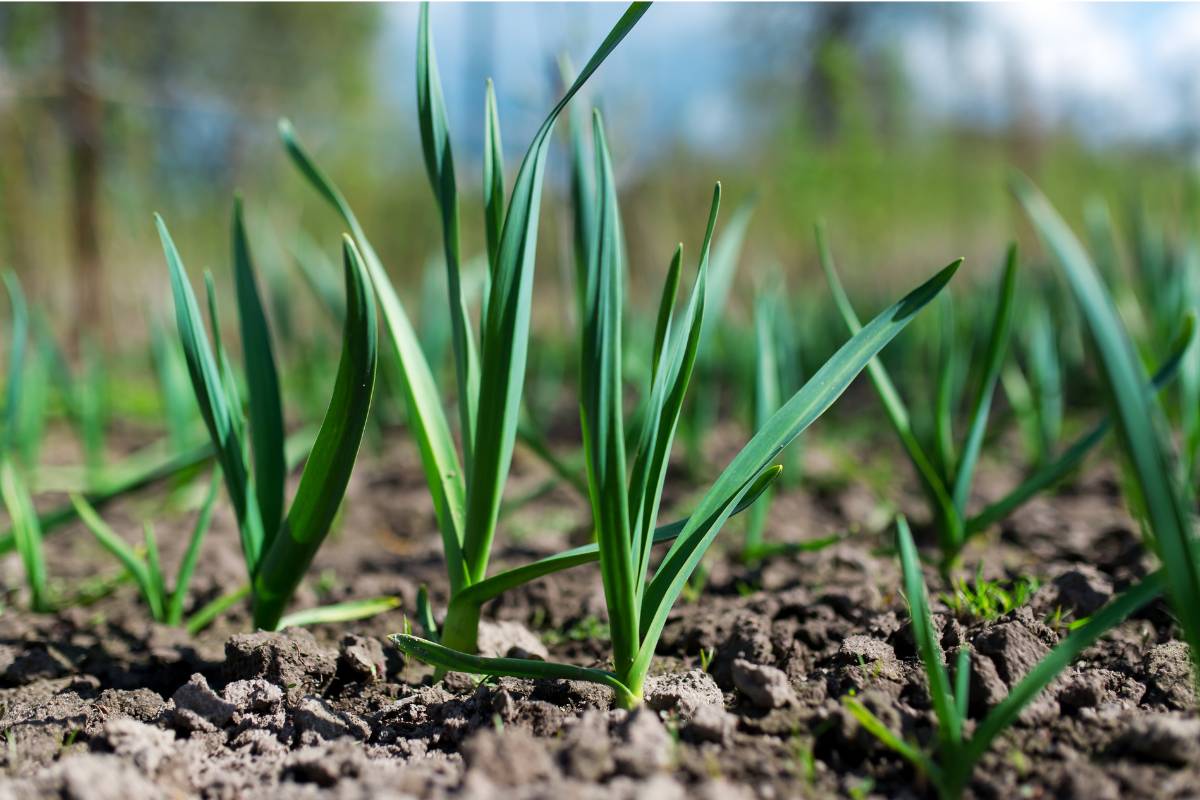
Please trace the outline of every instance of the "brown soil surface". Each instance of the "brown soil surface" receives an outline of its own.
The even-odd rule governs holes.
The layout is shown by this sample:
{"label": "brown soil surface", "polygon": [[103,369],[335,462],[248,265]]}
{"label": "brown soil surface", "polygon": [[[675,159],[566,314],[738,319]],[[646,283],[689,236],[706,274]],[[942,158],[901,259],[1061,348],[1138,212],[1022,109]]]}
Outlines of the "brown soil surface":
{"label": "brown soil surface", "polygon": [[[777,495],[767,534],[772,540],[804,540],[848,529],[850,538],[824,550],[746,567],[728,553],[713,552],[703,595],[677,605],[662,640],[646,707],[632,714],[611,708],[608,690],[587,684],[505,679],[483,682],[457,674],[434,686],[424,665],[406,662],[383,638],[400,629],[422,582],[444,603],[438,540],[415,453],[397,436],[389,446],[360,463],[339,529],[320,554],[296,607],[386,593],[403,597],[401,609],[365,622],[275,633],[247,633],[248,617],[236,611],[196,638],[149,623],[130,583],[93,605],[43,617],[23,613],[15,590],[0,620],[0,797],[140,798],[639,797],[669,798],[922,797],[930,793],[904,762],[856,726],[839,701],[852,690],[887,723],[913,740],[929,740],[933,717],[908,628],[884,505],[866,484],[844,476],[892,470],[887,457],[862,455],[851,473],[830,454],[846,446],[806,449],[808,480]],[[970,792],[981,798],[1050,797],[1194,797],[1200,781],[1200,727],[1186,653],[1164,604],[1157,602],[1092,648],[1031,706],[981,763]],[[977,720],[1064,634],[1066,621],[1086,616],[1152,566],[1118,497],[1113,466],[1097,462],[1056,495],[1032,502],[967,554],[967,564],[983,563],[986,577],[1034,576],[1041,584],[1028,605],[991,622],[955,618],[939,598],[948,589],[932,571],[927,576],[945,646],[972,645],[971,716]],[[545,650],[556,659],[603,666],[605,609],[597,569],[584,567],[511,592],[484,609],[492,649]],[[568,489],[557,488],[505,517],[495,564],[516,564],[586,539],[586,508]],[[244,581],[231,517],[220,509],[193,587],[197,604]],[[67,586],[115,567],[79,526],[47,539],[51,572]],[[166,565],[176,564],[192,514],[161,512],[161,493],[104,512],[116,529],[134,538],[142,514],[154,512]],[[538,463],[519,452],[510,497],[535,491],[548,476]],[[987,464],[980,480],[980,500],[995,496],[1016,478],[1012,469]],[[687,507],[682,466],[672,478],[668,506]],[[5,586],[20,586],[20,562],[11,554],[0,571]],[[724,433],[711,444],[717,462],[738,437]],[[921,505],[911,496],[898,504],[919,523]],[[722,537],[733,546],[742,528],[734,522]],[[701,652],[713,654],[706,673],[700,669]],[[859,445],[862,454],[891,451]]]}

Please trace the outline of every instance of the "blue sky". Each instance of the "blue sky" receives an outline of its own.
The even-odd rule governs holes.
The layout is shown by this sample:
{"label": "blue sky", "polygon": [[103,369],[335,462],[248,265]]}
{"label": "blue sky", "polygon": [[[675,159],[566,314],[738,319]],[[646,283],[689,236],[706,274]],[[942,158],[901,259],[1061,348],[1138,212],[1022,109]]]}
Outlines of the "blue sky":
{"label": "blue sky", "polygon": [[[1070,123],[1097,142],[1165,140],[1200,127],[1200,5],[1041,3],[983,4],[960,8],[966,20],[953,40],[935,19],[892,7],[868,33],[899,50],[924,119],[967,118],[982,124],[1001,124],[1009,118],[1014,91],[1042,124]],[[750,4],[668,3],[656,5],[603,67],[589,87],[610,119],[620,118],[625,147],[636,155],[683,132],[689,146],[717,151],[749,142],[759,127],[747,104],[746,80],[755,76],[755,46],[736,17],[764,12]],[[581,63],[623,10],[622,4],[501,3],[493,5],[438,3],[432,9],[435,38],[455,136],[468,145],[479,142],[484,77],[496,79],[509,146],[527,141],[551,103],[553,57],[564,49]],[[403,111],[413,104],[412,70],[417,10],[414,5],[392,5],[387,9],[387,24],[379,45],[379,65],[387,97]]]}

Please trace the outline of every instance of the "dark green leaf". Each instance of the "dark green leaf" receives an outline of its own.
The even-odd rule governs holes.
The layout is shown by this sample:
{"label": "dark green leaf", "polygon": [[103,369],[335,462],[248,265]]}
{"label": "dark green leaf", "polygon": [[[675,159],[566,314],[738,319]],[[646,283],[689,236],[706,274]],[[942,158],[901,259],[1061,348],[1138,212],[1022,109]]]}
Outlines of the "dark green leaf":
{"label": "dark green leaf", "polygon": [[268,324],[256,283],[254,267],[243,220],[241,198],[235,201],[233,219],[233,258],[243,357],[249,397],[249,433],[253,456],[254,480],[264,538],[264,549],[268,548],[279,528],[283,514],[286,471],[284,452],[285,433],[277,370]]}
{"label": "dark green leaf", "polygon": [[346,236],[344,246],[347,316],[343,333],[343,349],[329,407],[303,472],[296,495],[280,533],[265,554],[253,582],[254,614],[256,627],[273,631],[278,624],[283,610],[327,533],[343,497],[358,451],[373,393],[377,362],[377,339],[375,301],[369,278],[352,240]]}

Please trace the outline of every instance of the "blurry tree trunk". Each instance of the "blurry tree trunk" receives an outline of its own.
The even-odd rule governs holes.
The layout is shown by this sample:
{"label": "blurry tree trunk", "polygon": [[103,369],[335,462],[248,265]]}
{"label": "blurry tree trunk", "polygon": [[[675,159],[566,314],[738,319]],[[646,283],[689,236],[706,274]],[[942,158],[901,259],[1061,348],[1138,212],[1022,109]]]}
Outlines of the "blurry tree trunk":
{"label": "blurry tree trunk", "polygon": [[74,343],[77,347],[85,336],[105,335],[106,328],[104,316],[102,266],[99,239],[97,195],[101,163],[101,109],[93,88],[91,69],[94,46],[93,11],[88,3],[67,3],[59,6],[62,46],[62,64],[64,75],[64,105],[71,185],[70,214],[72,229],[72,253],[76,278],[74,284],[75,293]]}
{"label": "blurry tree trunk", "polygon": [[30,271],[31,263],[27,233],[30,228],[27,222],[29,211],[28,182],[25,165],[24,138],[16,90],[12,83],[12,75],[0,63],[0,214],[4,215],[0,223],[4,234],[6,265],[20,273],[28,288],[36,291],[30,279],[35,277]]}
{"label": "blurry tree trunk", "polygon": [[824,4],[813,7],[813,14],[811,38],[814,60],[807,79],[806,96],[803,101],[810,112],[809,120],[812,132],[819,142],[833,144],[840,135],[845,111],[840,102],[846,98],[839,97],[837,68],[840,64],[836,56],[841,48],[852,48],[851,39],[856,35],[863,19],[863,9],[849,4]]}

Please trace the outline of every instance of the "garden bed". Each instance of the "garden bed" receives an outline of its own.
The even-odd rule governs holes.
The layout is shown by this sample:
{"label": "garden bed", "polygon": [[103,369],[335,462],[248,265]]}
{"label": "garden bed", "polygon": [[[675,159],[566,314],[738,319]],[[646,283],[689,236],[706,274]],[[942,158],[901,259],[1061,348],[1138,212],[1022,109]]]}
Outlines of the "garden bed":
{"label": "garden bed", "polygon": [[[704,593],[676,606],[662,638],[645,707],[632,713],[611,708],[611,691],[593,684],[452,676],[436,685],[427,666],[405,660],[386,640],[413,612],[418,585],[428,584],[436,607],[446,596],[440,546],[415,454],[400,434],[356,471],[340,528],[319,555],[297,605],[390,593],[403,598],[400,609],[360,623],[251,634],[248,615],[237,610],[197,637],[149,623],[132,584],[92,605],[41,617],[8,608],[0,619],[0,728],[6,736],[0,797],[504,797],[921,797],[929,793],[909,765],[860,728],[840,701],[851,692],[892,728],[919,742],[931,736],[933,715],[909,627],[886,514],[864,483],[839,478],[829,443],[806,446],[808,482],[782,491],[772,507],[768,538],[801,541],[848,529],[853,535],[828,548],[747,566],[734,557],[738,525],[722,535],[729,548],[711,553]],[[1186,648],[1177,638],[1166,605],[1159,600],[1091,648],[1025,711],[982,761],[970,790],[977,797],[1186,797],[1195,793],[1200,734]],[[1019,607],[990,621],[950,611],[942,597],[950,590],[932,570],[926,573],[944,648],[972,645],[971,717],[978,720],[1069,628],[1150,569],[1134,525],[1123,510],[1112,463],[1097,462],[1061,492],[1034,500],[967,553],[967,564],[984,563],[983,579],[1036,579],[1037,587]],[[599,571],[586,565],[515,590],[486,606],[480,647],[495,654],[540,655],[588,666],[602,666],[609,650]],[[569,489],[560,488],[506,517],[494,562],[517,564],[583,540],[587,511]],[[232,516],[220,508],[193,587],[200,602],[243,581]],[[79,581],[110,565],[81,527],[47,540],[56,577]],[[986,463],[977,485],[984,501],[1013,483],[1005,468]],[[179,557],[190,519],[160,530],[166,564]],[[512,495],[545,479],[539,463],[517,458]],[[107,515],[118,530],[133,532],[136,507],[127,502]],[[719,430],[712,440],[716,458],[737,435]],[[685,485],[678,469],[667,487]]]}

